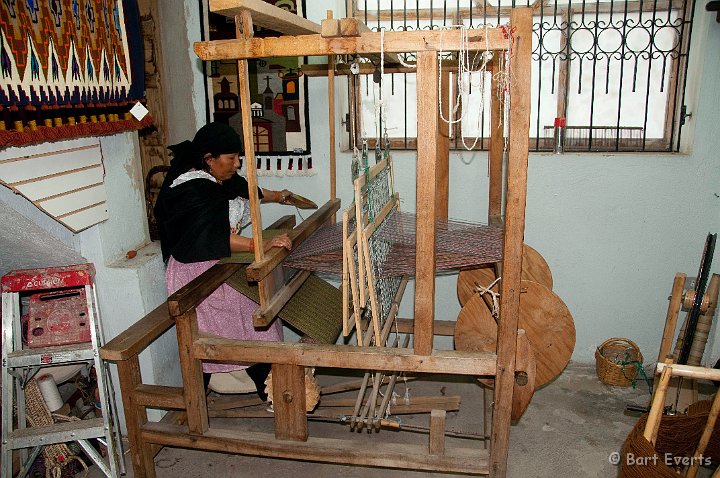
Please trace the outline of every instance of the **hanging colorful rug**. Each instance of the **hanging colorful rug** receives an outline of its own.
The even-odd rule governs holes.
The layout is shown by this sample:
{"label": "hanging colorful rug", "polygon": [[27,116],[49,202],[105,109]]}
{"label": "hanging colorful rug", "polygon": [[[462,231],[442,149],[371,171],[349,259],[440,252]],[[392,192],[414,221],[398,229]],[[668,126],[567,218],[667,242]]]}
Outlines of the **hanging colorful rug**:
{"label": "hanging colorful rug", "polygon": [[3,0],[0,15],[0,147],[15,146],[87,136],[95,136],[143,128],[151,123],[150,116],[133,116],[129,110],[144,96],[142,39],[136,0]]}

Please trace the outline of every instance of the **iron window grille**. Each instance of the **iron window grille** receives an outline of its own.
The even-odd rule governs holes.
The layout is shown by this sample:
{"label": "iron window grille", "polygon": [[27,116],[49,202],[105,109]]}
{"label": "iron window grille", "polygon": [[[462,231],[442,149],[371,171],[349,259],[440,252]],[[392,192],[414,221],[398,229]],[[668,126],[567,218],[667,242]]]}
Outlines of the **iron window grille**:
{"label": "iron window grille", "polygon": [[[517,6],[530,6],[534,9],[532,82],[531,151],[549,151],[553,146],[555,117],[566,117],[565,151],[642,151],[669,152],[678,150],[681,128],[685,118],[683,106],[694,0],[539,0],[523,3],[513,0],[348,0],[348,12],[375,30],[440,29],[462,24],[469,29],[508,24],[510,8]],[[386,130],[393,149],[415,149],[415,74],[402,72],[384,74],[382,88],[374,87],[373,74],[360,74],[357,116],[359,135],[374,147],[375,141]],[[471,145],[477,138],[477,149],[488,149],[490,73],[472,73],[470,79],[469,106],[463,120],[458,125],[451,125],[451,147],[463,150],[462,137]],[[384,94],[385,108],[394,113],[385,118],[375,113],[378,97]],[[407,55],[405,61],[414,61],[413,55]],[[453,106],[443,104],[443,109]]]}

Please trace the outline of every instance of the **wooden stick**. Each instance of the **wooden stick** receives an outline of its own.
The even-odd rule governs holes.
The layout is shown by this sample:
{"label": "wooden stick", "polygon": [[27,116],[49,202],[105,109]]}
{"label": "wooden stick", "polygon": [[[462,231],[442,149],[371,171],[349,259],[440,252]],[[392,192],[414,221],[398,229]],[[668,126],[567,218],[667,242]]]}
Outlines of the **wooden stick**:
{"label": "wooden stick", "polygon": [[353,247],[348,241],[348,231],[349,227],[348,218],[351,208],[343,212],[342,227],[343,248],[342,263],[342,295],[343,313],[342,317],[343,321],[343,336],[346,337],[350,335],[354,324],[350,324],[350,303],[351,299],[350,288],[350,263],[354,262],[352,257],[349,257]]}
{"label": "wooden stick", "polygon": [[665,402],[665,397],[668,387],[670,379],[673,373],[674,365],[662,364],[666,365],[663,369],[658,388],[653,399],[643,435],[645,439],[649,441],[654,447],[660,422]]}
{"label": "wooden stick", "polygon": [[155,472],[153,456],[148,448],[142,440],[141,429],[147,422],[147,413],[145,407],[136,403],[134,399],[134,390],[142,381],[138,356],[136,355],[129,359],[118,362],[118,375],[126,421],[127,433],[131,445],[130,450],[134,476],[140,478],[155,478]]}
{"label": "wooden stick", "polygon": [[214,429],[202,436],[190,435],[185,426],[155,423],[148,423],[142,430],[143,437],[147,442],[156,443],[177,447],[229,453],[236,453],[275,458],[285,458],[336,463],[346,465],[358,465],[444,472],[478,474],[488,475],[487,452],[470,447],[464,448],[458,447],[448,448],[444,456],[430,456],[427,452],[427,444],[420,445],[384,443],[366,443],[363,450],[357,450],[357,443],[351,440],[320,437],[311,437],[305,442],[297,442],[274,439],[273,434],[242,430]]}
{"label": "wooden stick", "polygon": [[193,343],[198,331],[196,312],[194,308],[186,313],[176,318],[176,324],[178,345],[184,390],[185,406],[188,416],[188,426],[190,433],[201,434],[207,431],[209,426],[208,422],[207,407],[201,361],[196,356],[193,349]]}
{"label": "wooden stick", "polygon": [[192,347],[197,359],[224,362],[268,362],[320,367],[344,368],[362,370],[381,370],[385,371],[406,370],[421,373],[432,373],[487,376],[494,375],[496,370],[496,355],[491,353],[436,350],[429,356],[420,356],[407,349],[392,349],[384,347],[359,347],[347,345],[327,345],[239,340],[214,337],[199,337]]}
{"label": "wooden stick", "polygon": [[[336,198],[327,202],[288,234],[294,247],[301,243],[330,218],[339,208],[340,204],[340,200]],[[291,252],[284,248],[276,247],[269,250],[260,261],[257,258],[257,249],[256,252],[256,261],[247,267],[246,271],[248,280],[253,281],[260,281],[273,271],[287,256]],[[256,168],[248,168],[252,170]]]}
{"label": "wooden stick", "polygon": [[254,326],[259,328],[266,327],[272,322],[280,311],[309,277],[313,271],[299,271],[285,284],[277,292],[270,300],[269,304],[265,307],[258,308],[253,314],[253,322]]}
{"label": "wooden stick", "polygon": [[720,411],[720,393],[716,393],[708,417],[708,419],[690,465],[686,478],[695,478],[698,472],[700,463],[701,463],[703,454],[715,429],[715,425]]}
{"label": "wooden stick", "polygon": [[[378,53],[383,49],[385,54],[394,53],[438,51],[442,48],[444,52],[458,51],[464,46],[463,33],[459,30],[418,30],[414,31],[388,31],[384,33],[384,42],[381,47],[380,32],[368,32],[356,37],[324,38],[320,35],[286,36],[261,38],[217,40],[194,43],[194,51],[203,61],[218,60],[243,60],[261,58],[296,56],[314,56],[355,54],[364,55]],[[466,45],[468,51],[507,50],[508,42],[501,28],[487,28],[487,42],[484,29],[473,30]]]}
{"label": "wooden stick", "polygon": [[510,60],[510,92],[513,110],[511,117],[509,145],[505,221],[505,230],[503,250],[503,279],[501,285],[500,322],[498,328],[497,361],[497,375],[495,379],[495,398],[490,462],[492,477],[506,477],[513,389],[515,380],[515,361],[519,312],[521,272],[527,188],[527,176],[530,110],[530,98],[527,92],[531,90],[532,8],[516,8],[511,11],[511,28],[516,29],[514,44]]}
{"label": "wooden stick", "polygon": [[701,365],[703,356],[715,313],[720,285],[720,275],[714,273],[710,279],[707,289],[702,301],[703,304],[707,304],[706,310],[700,314],[696,326],[695,334],[692,339],[687,365]]}
{"label": "wooden stick", "polygon": [[[672,366],[673,372],[673,376],[677,376],[698,379],[702,379],[714,381],[720,380],[720,370],[697,366],[673,364]],[[665,363],[658,363],[656,367],[656,373],[661,373],[669,366]]]}
{"label": "wooden stick", "polygon": [[[242,123],[245,159],[249,192],[249,197],[254,245],[255,261],[258,262],[264,259],[263,239],[258,188],[256,162],[251,109],[250,85],[248,69],[248,62],[244,60],[238,60],[238,85]],[[235,18],[236,30],[236,37],[240,40],[249,40],[253,35],[253,20],[249,10],[241,10]]]}
{"label": "wooden stick", "polygon": [[[488,222],[492,224],[501,222],[503,184],[502,183],[502,169],[504,137],[504,121],[502,108],[502,104],[497,94],[499,86],[498,75],[492,75],[491,80],[490,111],[491,110],[489,147],[488,156],[489,190],[488,213]],[[499,65],[498,55],[493,60],[494,65]]]}
{"label": "wooden stick", "polygon": [[169,313],[172,317],[177,317],[187,312],[198,305],[203,301],[231,276],[241,268],[242,264],[225,263],[221,264],[216,264],[171,295],[167,301],[167,305]]}
{"label": "wooden stick", "polygon": [[[450,124],[442,119],[440,115],[443,114],[447,116],[447,110],[443,112],[438,110],[438,134],[436,139],[437,143],[436,188],[436,219],[448,219],[449,197],[449,176]],[[447,69],[444,73],[441,69],[439,69],[442,105],[447,106],[451,103],[450,86],[450,79]]]}
{"label": "wooden stick", "polygon": [[666,317],[665,327],[663,333],[661,344],[657,360],[657,364],[664,362],[670,350],[677,325],[678,315],[681,307],[682,297],[686,276],[684,273],[676,273],[674,280]]}

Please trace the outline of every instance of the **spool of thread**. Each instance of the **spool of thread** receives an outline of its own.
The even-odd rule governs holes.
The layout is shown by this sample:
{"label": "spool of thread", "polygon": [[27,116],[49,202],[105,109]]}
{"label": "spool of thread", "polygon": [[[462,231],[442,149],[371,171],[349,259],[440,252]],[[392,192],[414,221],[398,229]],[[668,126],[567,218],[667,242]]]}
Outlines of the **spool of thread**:
{"label": "spool of thread", "polygon": [[65,404],[60,394],[52,375],[46,374],[38,378],[37,381],[40,391],[50,411],[53,412],[59,410]]}

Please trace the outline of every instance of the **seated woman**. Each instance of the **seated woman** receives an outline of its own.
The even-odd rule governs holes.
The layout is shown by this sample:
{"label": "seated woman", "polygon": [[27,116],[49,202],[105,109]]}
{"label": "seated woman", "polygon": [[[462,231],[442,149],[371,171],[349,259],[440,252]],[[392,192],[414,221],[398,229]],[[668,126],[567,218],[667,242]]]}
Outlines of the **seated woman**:
{"label": "seated woman", "polygon": [[[198,130],[194,139],[169,147],[174,154],[170,169],[163,183],[155,208],[163,258],[167,262],[166,279],[168,294],[172,294],[210,268],[221,258],[229,256],[233,252],[254,251],[254,239],[238,235],[250,222],[249,193],[247,180],[236,173],[240,167],[239,153],[243,148],[242,140],[232,128],[222,123],[209,123]],[[282,324],[278,320],[266,330],[256,330],[253,326],[252,313],[259,305],[224,283],[197,307],[198,328],[202,332],[233,339],[275,341],[283,340]],[[261,398],[266,398],[264,381],[270,369],[269,364],[256,364],[252,366],[224,363],[203,363],[203,370],[206,374],[206,384],[210,374],[231,372],[234,377],[241,378],[243,374],[236,372],[244,368],[253,381]],[[291,194],[289,190],[276,191],[259,188],[258,194],[263,202],[283,203]],[[291,248],[292,244],[286,233],[263,242],[265,250],[275,247]]]}

